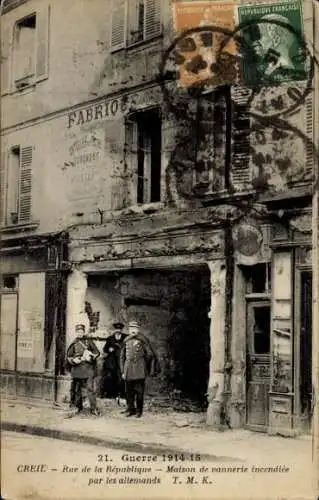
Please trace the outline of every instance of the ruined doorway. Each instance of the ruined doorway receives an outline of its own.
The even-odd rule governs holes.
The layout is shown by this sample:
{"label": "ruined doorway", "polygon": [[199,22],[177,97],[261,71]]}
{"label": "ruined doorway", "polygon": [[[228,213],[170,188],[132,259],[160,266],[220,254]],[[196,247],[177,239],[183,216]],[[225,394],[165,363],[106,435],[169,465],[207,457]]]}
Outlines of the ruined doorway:
{"label": "ruined doorway", "polygon": [[180,411],[198,411],[205,410],[207,405],[206,395],[209,375],[210,351],[210,320],[208,316],[210,309],[210,273],[207,266],[191,266],[183,268],[157,270],[137,270],[130,274],[134,279],[134,287],[129,289],[129,294],[125,299],[126,310],[125,315],[127,320],[134,319],[138,321],[142,330],[151,341],[159,357],[162,370],[160,376],[147,382],[147,394],[152,397],[154,404],[164,405]]}
{"label": "ruined doorway", "polygon": [[270,376],[270,331],[271,313],[270,302],[266,300],[252,301],[247,303],[247,358],[246,362],[247,368],[247,375],[246,379],[247,389],[247,425],[255,430],[266,431],[268,424],[268,420]]}
{"label": "ruined doorway", "polygon": [[301,292],[299,297],[301,314],[300,321],[300,364],[299,389],[300,407],[301,427],[306,432],[310,432],[311,428],[312,406],[312,275],[311,271],[301,271]]}
{"label": "ruined doorway", "polygon": [[157,353],[162,370],[158,377],[147,379],[146,396],[155,408],[169,408],[181,411],[205,411],[207,406],[206,396],[209,374],[210,352],[210,320],[208,314],[210,310],[210,272],[207,264],[155,269],[138,269],[104,273],[106,274],[90,276],[86,299],[94,310],[100,312],[100,329],[108,334],[112,329],[112,323],[120,318],[125,324],[125,331],[130,320],[136,320],[140,324],[141,332],[148,337]]}

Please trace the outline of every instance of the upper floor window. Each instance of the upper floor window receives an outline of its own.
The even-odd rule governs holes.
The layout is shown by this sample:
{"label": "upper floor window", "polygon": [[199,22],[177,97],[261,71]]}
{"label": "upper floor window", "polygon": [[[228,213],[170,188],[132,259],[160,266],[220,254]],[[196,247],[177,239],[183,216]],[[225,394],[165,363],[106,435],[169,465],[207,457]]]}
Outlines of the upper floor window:
{"label": "upper floor window", "polygon": [[246,266],[244,269],[247,281],[246,282],[246,294],[269,294],[271,290],[271,267],[270,263],[261,263],[251,266]]}
{"label": "upper floor window", "polygon": [[31,221],[31,207],[32,155],[32,147],[28,146],[27,147],[15,146],[9,152],[6,156],[6,161],[1,164],[1,205],[2,221],[5,226],[28,223]]}
{"label": "upper floor window", "polygon": [[36,15],[34,14],[18,22],[15,26],[14,41],[13,53],[14,59],[13,66],[14,84],[18,87],[27,85],[32,77],[34,76],[36,68]]}
{"label": "upper floor window", "polygon": [[131,115],[127,123],[127,140],[128,152],[131,162],[131,170],[135,179],[135,201],[139,204],[158,202],[161,200],[161,144],[162,136],[161,131],[162,125],[159,109],[155,108],[149,110],[137,112]]}
{"label": "upper floor window", "polygon": [[111,42],[111,50],[116,50],[130,46],[142,41],[150,39],[161,34],[161,0],[113,0],[112,17]]}
{"label": "upper floor window", "polygon": [[197,108],[197,123],[194,132],[195,165],[194,172],[194,192],[198,194],[212,194],[229,189],[230,165],[232,123],[231,122],[231,103],[229,87],[222,87],[207,96]]}
{"label": "upper floor window", "polygon": [[2,22],[1,53],[2,51],[1,68],[1,93],[5,94],[11,91],[23,89],[48,77],[49,24],[49,6],[43,5],[36,11],[18,20],[13,24],[3,17]]}

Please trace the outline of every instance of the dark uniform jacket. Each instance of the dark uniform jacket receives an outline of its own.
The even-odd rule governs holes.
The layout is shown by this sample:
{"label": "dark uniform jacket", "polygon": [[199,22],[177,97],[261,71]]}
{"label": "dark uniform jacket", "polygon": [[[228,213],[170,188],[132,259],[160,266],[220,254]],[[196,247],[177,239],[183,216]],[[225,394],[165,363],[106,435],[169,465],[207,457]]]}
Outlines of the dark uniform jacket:
{"label": "dark uniform jacket", "polygon": [[150,372],[150,367],[156,356],[147,339],[138,333],[136,335],[127,337],[123,343],[122,349],[120,355],[120,365],[124,380],[136,380],[145,379],[147,375],[155,375]]}
{"label": "dark uniform jacket", "polygon": [[[71,374],[72,378],[85,379],[96,375],[96,359],[100,354],[98,349],[93,340],[85,338],[80,338],[78,337],[72,342],[67,351],[67,358],[69,363],[71,367]],[[81,358],[86,350],[92,352],[93,356],[90,361],[85,361],[83,360],[78,364],[75,363],[75,358]]]}
{"label": "dark uniform jacket", "polygon": [[122,332],[120,338],[116,339],[115,334],[113,334],[107,338],[104,346],[103,351],[107,356],[105,360],[105,368],[111,369],[119,369],[120,359],[120,352],[123,341],[126,339],[127,335]]}

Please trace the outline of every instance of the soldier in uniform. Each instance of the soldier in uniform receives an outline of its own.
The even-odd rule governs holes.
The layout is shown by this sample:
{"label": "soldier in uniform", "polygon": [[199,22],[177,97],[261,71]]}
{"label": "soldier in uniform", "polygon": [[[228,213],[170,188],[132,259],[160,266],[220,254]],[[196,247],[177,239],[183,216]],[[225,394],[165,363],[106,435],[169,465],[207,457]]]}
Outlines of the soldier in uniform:
{"label": "soldier in uniform", "polygon": [[120,367],[120,351],[123,342],[127,336],[123,331],[124,324],[120,322],[117,322],[112,325],[115,330],[114,333],[107,338],[103,349],[104,357],[101,385],[101,396],[108,398],[117,398],[119,403],[119,398],[125,398],[125,389]]}
{"label": "soldier in uniform", "polygon": [[93,415],[100,415],[96,405],[96,397],[94,383],[94,379],[96,375],[96,360],[100,354],[98,349],[93,340],[89,338],[85,337],[85,325],[79,323],[75,328],[77,336],[73,342],[70,345],[67,351],[67,360],[70,366],[72,380],[71,393],[71,402],[73,402],[77,408],[78,412],[83,411],[83,393],[87,395],[90,405],[90,410]]}
{"label": "soldier in uniform", "polygon": [[123,343],[120,355],[120,363],[122,375],[125,383],[127,406],[126,414],[128,417],[134,415],[141,418],[143,411],[144,400],[145,380],[147,375],[153,376],[158,373],[151,372],[152,363],[156,357],[155,353],[149,342],[139,331],[139,326],[137,322],[131,321],[128,326],[129,334]]}

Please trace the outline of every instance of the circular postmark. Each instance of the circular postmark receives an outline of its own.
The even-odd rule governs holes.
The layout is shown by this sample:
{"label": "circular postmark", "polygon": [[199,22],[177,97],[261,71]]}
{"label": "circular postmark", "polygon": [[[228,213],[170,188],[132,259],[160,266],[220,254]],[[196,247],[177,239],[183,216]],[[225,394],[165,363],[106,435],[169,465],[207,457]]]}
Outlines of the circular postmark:
{"label": "circular postmark", "polygon": [[[234,50],[223,51],[219,49],[226,37],[229,41],[229,45],[223,44],[227,50],[232,43],[231,37],[232,31],[226,28],[208,25],[185,30],[178,36],[164,52],[160,65],[159,80],[163,95],[169,109],[178,117],[182,117],[189,120],[195,119],[198,107],[198,101],[205,101],[218,86],[225,86],[235,82],[239,68],[235,64],[239,62]],[[216,57],[218,53],[218,62]]]}
{"label": "circular postmark", "polygon": [[[305,70],[303,74],[299,73],[301,80],[288,80],[289,72],[284,69],[283,73],[287,78],[287,82],[274,79],[256,82],[251,88],[244,85],[241,72],[242,56],[240,46],[247,46],[246,62],[251,60],[252,47],[243,35],[242,30],[248,26],[256,26],[258,19],[243,23],[233,31],[217,26],[203,26],[186,30],[174,40],[164,53],[160,67],[159,83],[168,108],[189,130],[189,138],[184,136],[182,140],[176,142],[169,161],[166,182],[168,186],[175,177],[177,195],[186,198],[196,197],[196,193],[183,187],[183,178],[194,176],[197,166],[197,157],[192,155],[192,147],[193,135],[199,130],[199,136],[203,131],[203,126],[199,118],[198,109],[208,110],[212,94],[218,95],[215,90],[229,87],[236,83],[247,90],[245,106],[248,116],[251,120],[251,131],[255,136],[256,143],[263,145],[266,136],[265,129],[287,130],[303,142],[304,147],[312,151],[313,159],[318,157],[311,139],[303,132],[283,118],[301,106],[312,89],[312,81],[314,66],[314,61],[301,35],[292,27],[288,26],[280,20],[266,18],[260,24],[280,25],[294,36],[302,49],[300,53],[301,62],[305,63]],[[269,189],[276,190],[276,185],[269,183],[270,176],[261,167],[252,180],[250,196],[237,198],[238,190],[229,181],[229,191],[231,195],[223,204],[230,209],[232,225],[254,212],[258,219],[259,214],[256,204],[260,200],[260,195]],[[267,67],[266,63],[275,66],[277,73],[282,71],[281,63],[270,60],[264,54],[264,74]],[[213,176],[222,173],[223,168],[222,164],[212,163]],[[201,174],[204,186],[205,177],[209,177],[209,172],[203,170]],[[265,112],[264,92],[270,101]],[[225,218],[222,213],[214,215],[222,222]],[[278,186],[278,190],[285,187],[285,178]],[[233,41],[239,48],[237,52],[232,49]],[[290,168],[281,161],[282,170]],[[277,133],[277,144],[283,138]],[[209,143],[202,138],[202,142],[209,147]],[[236,103],[232,92],[231,101]],[[276,95],[270,93],[274,87]],[[283,93],[281,97],[278,91]]]}
{"label": "circular postmark", "polygon": [[[247,95],[246,105],[251,107],[256,115],[277,117],[288,115],[300,107],[311,92],[315,65],[315,61],[311,54],[304,37],[282,16],[276,14],[249,20],[239,24],[234,30],[231,37],[237,44],[241,70],[239,83],[251,91]],[[217,60],[224,55],[230,39],[225,38],[220,47],[220,52],[217,56]]]}

